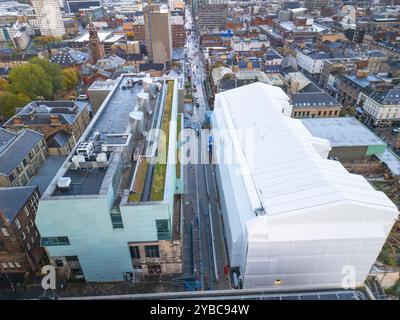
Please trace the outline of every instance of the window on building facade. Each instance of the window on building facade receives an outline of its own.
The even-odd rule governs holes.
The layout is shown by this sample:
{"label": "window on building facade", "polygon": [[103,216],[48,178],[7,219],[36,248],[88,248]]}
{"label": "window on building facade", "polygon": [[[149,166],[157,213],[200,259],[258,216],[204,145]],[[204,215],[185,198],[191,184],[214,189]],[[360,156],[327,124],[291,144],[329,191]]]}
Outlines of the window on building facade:
{"label": "window on building facade", "polygon": [[6,237],[10,236],[10,235],[6,227],[2,227],[1,230],[4,236]]}
{"label": "window on building facade", "polygon": [[24,210],[25,211],[27,218],[30,214],[30,213],[27,207],[25,205]]}
{"label": "window on building facade", "polygon": [[169,222],[168,219],[163,219],[165,220],[156,220],[157,236],[159,241],[160,240],[166,240],[170,238],[169,226]]}
{"label": "window on building facade", "polygon": [[139,247],[137,246],[131,246],[129,247],[131,258],[136,259],[140,258],[140,254]]}
{"label": "window on building facade", "polygon": [[61,237],[45,237],[41,238],[41,246],[55,246],[66,245],[70,245],[70,243],[68,237],[63,236]]}
{"label": "window on building facade", "polygon": [[119,213],[121,212],[112,212],[110,214],[112,225],[114,229],[122,229],[124,228],[121,214]]}
{"label": "window on building facade", "polygon": [[16,173],[13,171],[9,176],[9,179],[12,183],[16,178]]}
{"label": "window on building facade", "polygon": [[26,239],[26,235],[23,231],[22,233],[22,239],[25,240]]}
{"label": "window on building facade", "polygon": [[159,247],[156,245],[152,246],[145,246],[145,251],[146,257],[150,258],[159,257]]}
{"label": "window on building facade", "polygon": [[15,224],[17,228],[18,231],[21,227],[21,225],[17,217],[15,220]]}
{"label": "window on building facade", "polygon": [[56,259],[55,261],[56,267],[63,267],[64,265],[63,261],[60,259]]}

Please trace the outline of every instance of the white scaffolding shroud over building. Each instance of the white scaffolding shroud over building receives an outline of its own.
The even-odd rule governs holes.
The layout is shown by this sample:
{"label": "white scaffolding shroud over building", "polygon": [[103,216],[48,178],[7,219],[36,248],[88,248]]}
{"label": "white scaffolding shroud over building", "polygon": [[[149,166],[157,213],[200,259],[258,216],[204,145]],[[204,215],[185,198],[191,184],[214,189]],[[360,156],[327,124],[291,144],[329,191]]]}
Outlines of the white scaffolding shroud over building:
{"label": "white scaffolding shroud over building", "polygon": [[[316,288],[340,288],[344,280],[354,275],[355,285],[361,286],[375,261],[398,215],[398,209],[385,194],[376,190],[361,176],[349,173],[339,162],[326,159],[331,147],[327,140],[313,137],[299,120],[290,118],[291,110],[288,96],[279,88],[260,83],[255,83],[217,94],[212,119],[212,129],[218,131],[227,129],[228,133],[223,136],[222,143],[218,143],[218,137],[214,137],[214,150],[217,163],[217,176],[231,268],[238,267],[244,288],[267,287],[277,286],[297,289]],[[223,163],[232,143],[231,153],[234,164]],[[250,137],[240,133],[247,130],[252,130]]]}

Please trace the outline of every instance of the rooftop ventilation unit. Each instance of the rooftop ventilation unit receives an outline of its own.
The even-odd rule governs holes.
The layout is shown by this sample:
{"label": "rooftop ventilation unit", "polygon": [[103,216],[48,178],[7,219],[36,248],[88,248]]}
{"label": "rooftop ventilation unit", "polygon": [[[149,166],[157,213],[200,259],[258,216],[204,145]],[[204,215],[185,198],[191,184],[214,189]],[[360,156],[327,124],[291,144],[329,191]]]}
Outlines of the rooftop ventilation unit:
{"label": "rooftop ventilation unit", "polygon": [[107,162],[107,154],[105,153],[101,153],[99,154],[98,154],[96,158],[96,162],[105,162],[103,163]]}
{"label": "rooftop ventilation unit", "polygon": [[141,111],[130,112],[129,116],[132,123],[132,132],[134,139],[138,139],[143,138],[144,134],[144,113]]}
{"label": "rooftop ventilation unit", "polygon": [[150,107],[150,94],[142,91],[138,94],[137,95],[137,102],[139,106],[138,111],[143,111],[141,112],[147,111],[145,112],[150,113],[151,112]]}
{"label": "rooftop ventilation unit", "polygon": [[71,160],[75,167],[75,169],[78,169],[80,167],[80,163],[84,163],[85,161],[85,157],[82,155],[77,155],[73,156]]}
{"label": "rooftop ventilation unit", "polygon": [[71,178],[69,177],[62,177],[58,179],[57,183],[57,187],[60,189],[69,189],[71,185]]}
{"label": "rooftop ventilation unit", "polygon": [[82,142],[77,149],[77,153],[78,155],[82,155],[86,158],[88,158],[93,154],[94,150],[94,145],[92,141],[87,141],[89,142]]}
{"label": "rooftop ventilation unit", "polygon": [[94,132],[92,136],[90,138],[91,141],[96,141],[100,139],[101,135],[101,133],[97,131],[95,132]]}
{"label": "rooftop ventilation unit", "polygon": [[108,146],[105,144],[104,143],[101,147],[101,150],[104,154],[104,152],[108,152],[109,150],[108,151]]}
{"label": "rooftop ventilation unit", "polygon": [[153,79],[149,78],[144,78],[142,82],[143,86],[143,90],[148,93],[153,84]]}

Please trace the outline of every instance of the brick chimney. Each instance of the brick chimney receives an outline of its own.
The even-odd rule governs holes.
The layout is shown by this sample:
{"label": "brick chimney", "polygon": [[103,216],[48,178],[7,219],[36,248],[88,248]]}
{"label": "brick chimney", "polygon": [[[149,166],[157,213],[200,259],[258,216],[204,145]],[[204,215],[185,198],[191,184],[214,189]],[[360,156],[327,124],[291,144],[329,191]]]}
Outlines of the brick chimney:
{"label": "brick chimney", "polygon": [[24,122],[22,118],[18,116],[15,116],[13,120],[13,124],[16,125],[24,125]]}
{"label": "brick chimney", "polygon": [[356,63],[356,70],[367,69],[368,67],[368,60],[366,59],[358,59]]}
{"label": "brick chimney", "polygon": [[367,78],[369,74],[369,71],[366,69],[360,69],[356,70],[356,77],[359,78]]}
{"label": "brick chimney", "polygon": [[61,124],[60,117],[57,115],[50,115],[51,126],[52,125],[59,125]]}
{"label": "brick chimney", "polygon": [[0,223],[1,221],[0,225],[3,224],[1,225],[8,226],[9,224],[9,222],[5,216],[4,212],[0,209]]}

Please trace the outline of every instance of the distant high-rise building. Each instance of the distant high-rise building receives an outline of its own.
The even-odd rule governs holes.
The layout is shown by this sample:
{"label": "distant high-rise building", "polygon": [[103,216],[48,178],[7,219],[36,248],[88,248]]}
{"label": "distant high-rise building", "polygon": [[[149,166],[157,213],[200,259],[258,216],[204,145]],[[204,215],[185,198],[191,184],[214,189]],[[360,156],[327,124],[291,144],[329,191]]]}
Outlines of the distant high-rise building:
{"label": "distant high-rise building", "polygon": [[96,64],[98,60],[103,59],[105,55],[105,52],[103,44],[100,41],[97,30],[93,23],[90,23],[88,27],[89,37],[90,60],[92,64]]}
{"label": "distant high-rise building", "polygon": [[228,2],[228,0],[208,0],[208,4],[224,4]]}
{"label": "distant high-rise building", "polygon": [[224,29],[226,24],[227,18],[228,9],[226,4],[205,4],[199,6],[197,25],[198,23],[199,28],[215,28]]}
{"label": "distant high-rise building", "polygon": [[319,10],[324,7],[328,7],[330,4],[330,0],[305,0],[304,3],[304,7],[308,9],[310,11],[308,12],[315,10]]}
{"label": "distant high-rise building", "polygon": [[200,5],[209,4],[209,0],[192,0],[192,10],[194,15],[197,15],[198,11]]}
{"label": "distant high-rise building", "polygon": [[80,9],[87,9],[91,7],[95,7],[102,6],[102,1],[100,0],[88,0],[90,1],[84,0],[65,0],[64,3],[64,8],[66,12],[71,13],[78,13]]}
{"label": "distant high-rise building", "polygon": [[167,61],[171,61],[172,57],[172,32],[170,10],[166,7],[158,5],[149,5],[143,8],[144,15],[145,31],[146,43],[149,60],[154,63],[164,63]]}
{"label": "distant high-rise building", "polygon": [[41,34],[46,36],[50,35],[51,36],[61,37],[66,33],[61,12],[60,5],[58,0],[32,0],[32,3],[38,23]]}
{"label": "distant high-rise building", "polygon": [[181,0],[168,0],[168,5],[170,9],[170,10],[181,9],[184,7],[184,2]]}

